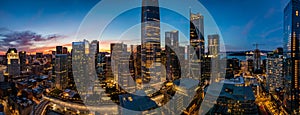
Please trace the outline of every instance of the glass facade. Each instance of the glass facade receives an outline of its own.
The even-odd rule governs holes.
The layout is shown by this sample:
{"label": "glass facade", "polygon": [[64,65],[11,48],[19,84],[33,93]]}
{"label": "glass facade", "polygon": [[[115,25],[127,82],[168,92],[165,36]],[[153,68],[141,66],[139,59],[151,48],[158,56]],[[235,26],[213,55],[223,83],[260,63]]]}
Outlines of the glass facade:
{"label": "glass facade", "polygon": [[195,14],[191,12],[190,13],[190,47],[188,48],[189,50],[189,71],[190,71],[189,75],[192,76],[193,79],[196,79],[202,81],[201,85],[202,84],[204,80],[202,79],[201,78],[201,69],[205,51],[204,29],[204,16],[203,16],[199,13]]}
{"label": "glass facade", "polygon": [[160,13],[158,0],[143,0],[142,6],[141,33],[141,39],[142,47],[141,51],[142,67],[142,75],[141,75],[143,83],[149,83],[151,79],[155,82],[161,79],[158,77],[160,74],[159,68],[161,67],[161,55],[160,50],[161,52],[160,35]]}
{"label": "glass facade", "polygon": [[284,10],[284,54],[286,58],[285,65],[285,69],[286,87],[287,87],[285,100],[286,102],[286,106],[287,108],[291,108],[291,112],[294,113],[299,113],[300,104],[299,97],[300,99],[299,92],[299,63],[299,57],[300,57],[299,52],[300,46],[299,48],[300,27],[299,28],[300,18],[298,13],[300,9],[300,1],[298,0],[291,0],[288,4]]}

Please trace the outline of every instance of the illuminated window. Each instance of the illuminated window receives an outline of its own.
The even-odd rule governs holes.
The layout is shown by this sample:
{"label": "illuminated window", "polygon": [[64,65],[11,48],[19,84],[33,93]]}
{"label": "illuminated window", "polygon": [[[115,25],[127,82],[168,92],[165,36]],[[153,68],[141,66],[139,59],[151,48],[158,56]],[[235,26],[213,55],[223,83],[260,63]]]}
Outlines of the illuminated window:
{"label": "illuminated window", "polygon": [[299,14],[298,10],[296,10],[296,16],[300,15]]}

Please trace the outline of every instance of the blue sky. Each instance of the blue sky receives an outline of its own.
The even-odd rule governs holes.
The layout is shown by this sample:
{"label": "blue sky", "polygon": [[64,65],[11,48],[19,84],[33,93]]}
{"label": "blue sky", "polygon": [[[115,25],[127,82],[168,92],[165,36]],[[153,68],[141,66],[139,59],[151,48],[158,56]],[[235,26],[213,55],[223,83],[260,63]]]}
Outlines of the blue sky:
{"label": "blue sky", "polygon": [[[100,0],[43,0],[28,0],[24,1],[16,0],[1,0],[0,3],[0,46],[0,52],[5,52],[7,47],[14,46],[21,50],[28,50],[28,52],[40,51],[48,49],[53,49],[55,45],[64,45],[69,46],[74,39],[76,33],[82,22],[87,14]],[[254,48],[253,43],[260,43],[265,45],[260,47],[263,49],[272,50],[282,45],[282,38],[283,34],[282,30],[283,18],[283,9],[289,0],[209,0],[199,0],[210,13],[219,28],[226,46],[226,50],[246,50]],[[135,24],[135,22],[140,20],[138,10],[134,11],[129,11],[118,17],[121,19],[128,18],[133,19],[125,23],[123,28],[124,30],[127,24]],[[179,19],[181,16],[174,14],[175,15],[162,11],[162,15],[169,21],[173,19]],[[180,26],[176,27],[166,27],[166,30],[178,29],[182,31],[182,35],[187,34],[188,30],[184,30],[189,26]],[[113,36],[114,31],[124,31],[115,25],[113,23],[108,36]],[[206,24],[207,31],[204,33],[209,34],[218,33],[218,31],[214,31],[214,29],[209,29],[211,24]],[[15,34],[21,37],[25,36],[25,38],[13,43],[11,40],[16,39]],[[115,9],[110,9],[106,11],[102,11],[103,16],[108,15]],[[132,30],[138,29],[140,26],[135,25]],[[21,43],[25,43],[27,46],[20,47]],[[133,41],[137,41],[137,35],[135,37]],[[169,6],[177,5],[174,3]],[[169,22],[173,24],[178,22]],[[122,4],[112,5],[117,6]],[[115,23],[118,23],[117,18]],[[139,18],[134,18],[135,16]],[[124,34],[123,36],[128,36]],[[129,37],[134,37],[129,35]]]}
{"label": "blue sky", "polygon": [[263,46],[261,46],[262,49],[271,50],[275,49],[277,47],[282,46],[283,38],[283,10],[286,5],[290,0],[200,0],[202,4],[206,7],[214,18],[222,33],[224,40],[226,44],[226,49],[236,50],[243,49],[253,49],[252,43],[257,43],[266,44]]}

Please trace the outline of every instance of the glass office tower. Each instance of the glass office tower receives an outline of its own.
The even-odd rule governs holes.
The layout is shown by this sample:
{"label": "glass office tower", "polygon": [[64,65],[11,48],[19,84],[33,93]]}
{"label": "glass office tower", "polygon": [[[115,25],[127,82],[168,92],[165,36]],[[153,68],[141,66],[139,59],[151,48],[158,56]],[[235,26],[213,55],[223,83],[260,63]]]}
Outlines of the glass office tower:
{"label": "glass office tower", "polygon": [[161,54],[160,33],[160,13],[158,0],[143,0],[142,7],[142,11],[141,24],[142,22],[141,29],[141,43],[142,49],[141,47],[142,71],[142,75],[141,75],[143,84],[144,83],[149,83],[150,81],[157,82],[160,80],[159,75],[161,75],[161,72],[159,71],[161,67]]}
{"label": "glass office tower", "polygon": [[300,79],[299,70],[299,56],[300,58],[299,52],[300,46],[299,48],[300,27],[300,18],[299,14],[300,6],[300,1],[298,0],[291,0],[288,4],[284,10],[284,54],[286,58],[285,65],[285,69],[286,87],[285,105],[286,107],[291,109],[291,114],[299,114],[300,102],[299,97],[299,77]]}

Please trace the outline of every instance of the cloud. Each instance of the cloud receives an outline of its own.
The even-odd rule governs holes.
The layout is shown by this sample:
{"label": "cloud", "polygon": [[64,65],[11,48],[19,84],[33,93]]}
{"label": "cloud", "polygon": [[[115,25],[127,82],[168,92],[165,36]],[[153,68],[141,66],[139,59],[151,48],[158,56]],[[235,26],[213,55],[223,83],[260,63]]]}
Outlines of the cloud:
{"label": "cloud", "polygon": [[[55,51],[56,47],[57,46],[47,46],[45,47],[40,47],[34,48],[30,48],[28,51],[32,53],[39,52],[48,53],[52,53],[50,52]],[[71,47],[72,46],[71,42],[70,44],[64,44],[60,46],[68,47]]]}
{"label": "cloud", "polygon": [[265,38],[271,34],[278,31],[283,29],[283,27],[279,26],[281,27],[278,27],[274,28],[262,33],[263,34],[258,35],[262,38]]}
{"label": "cloud", "polygon": [[270,8],[264,16],[265,19],[270,18],[274,13],[275,15],[275,10],[276,12],[275,8]]}
{"label": "cloud", "polygon": [[242,31],[242,34],[247,35],[248,35],[249,31],[250,32],[254,25],[255,19],[253,19],[249,21],[244,27]]}
{"label": "cloud", "polygon": [[57,40],[55,39],[66,37],[64,36],[55,34],[51,35],[43,35],[30,31],[12,31],[6,28],[0,28],[0,51],[5,52],[9,47],[13,47],[18,49],[20,51],[26,51],[30,52],[35,50],[39,47],[35,47],[35,44],[38,43],[47,42],[53,40]]}

